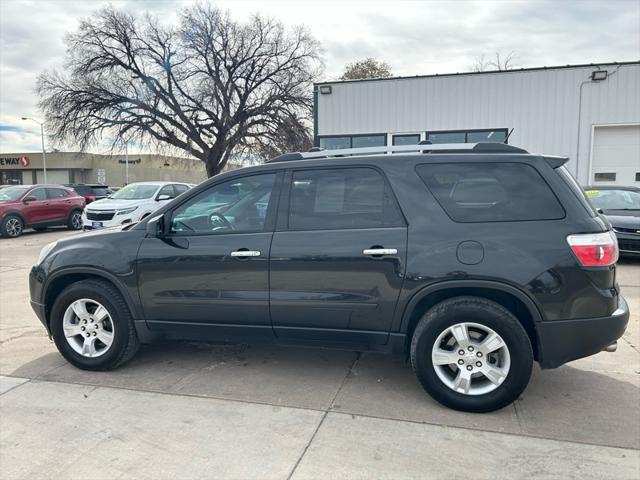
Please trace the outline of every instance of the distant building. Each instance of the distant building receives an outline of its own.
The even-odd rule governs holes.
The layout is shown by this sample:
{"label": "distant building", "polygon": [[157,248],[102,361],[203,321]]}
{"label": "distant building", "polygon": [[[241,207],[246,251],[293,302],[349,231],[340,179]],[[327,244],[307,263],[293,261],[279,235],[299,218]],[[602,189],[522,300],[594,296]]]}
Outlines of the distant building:
{"label": "distant building", "polygon": [[324,82],[316,84],[314,91],[315,104],[314,131],[316,145],[329,149],[368,146],[412,144],[429,139],[432,143],[485,142],[490,141],[505,142],[536,152],[570,157],[569,167],[580,183],[640,185],[640,62],[626,62],[556,67],[547,67],[502,71],[436,75],[367,80]]}
{"label": "distant building", "polygon": [[[80,183],[99,183],[119,187],[126,183],[126,164],[124,155],[107,155],[73,152],[46,152],[47,182],[59,184]],[[202,161],[195,159],[148,154],[130,154],[128,162],[128,183],[153,180],[166,181],[180,181],[192,183],[199,183],[207,178],[205,167]],[[31,184],[44,182],[42,152],[20,152],[18,153],[0,153],[0,184]]]}

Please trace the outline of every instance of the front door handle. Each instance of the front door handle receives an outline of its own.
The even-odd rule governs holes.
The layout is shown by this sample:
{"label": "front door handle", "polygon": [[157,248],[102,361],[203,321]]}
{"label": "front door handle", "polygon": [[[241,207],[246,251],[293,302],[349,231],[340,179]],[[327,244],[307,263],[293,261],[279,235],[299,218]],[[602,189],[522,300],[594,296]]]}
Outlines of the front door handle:
{"label": "front door handle", "polygon": [[233,257],[257,257],[261,255],[261,252],[252,250],[240,249],[241,250],[234,251],[229,254]]}
{"label": "front door handle", "polygon": [[369,249],[364,249],[363,251],[363,255],[370,256],[394,255],[398,253],[397,249],[393,248],[371,248]]}

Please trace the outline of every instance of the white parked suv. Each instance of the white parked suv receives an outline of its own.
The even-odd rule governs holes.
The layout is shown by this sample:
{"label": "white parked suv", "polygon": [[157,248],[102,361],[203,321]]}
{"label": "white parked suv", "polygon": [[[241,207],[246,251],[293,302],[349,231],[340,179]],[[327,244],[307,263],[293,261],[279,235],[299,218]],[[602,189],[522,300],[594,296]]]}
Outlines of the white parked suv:
{"label": "white parked suv", "polygon": [[126,186],[104,199],[92,202],[84,211],[82,217],[84,230],[105,228],[124,224],[138,222],[172,199],[192,188],[192,184],[172,182],[137,182]]}

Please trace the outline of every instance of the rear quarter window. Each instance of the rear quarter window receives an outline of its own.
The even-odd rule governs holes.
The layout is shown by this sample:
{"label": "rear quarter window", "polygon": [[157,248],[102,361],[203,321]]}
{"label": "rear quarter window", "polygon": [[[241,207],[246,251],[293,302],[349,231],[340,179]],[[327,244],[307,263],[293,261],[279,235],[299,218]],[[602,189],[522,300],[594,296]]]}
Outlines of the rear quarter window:
{"label": "rear quarter window", "polygon": [[565,212],[555,195],[539,173],[531,166],[519,163],[479,163],[426,164],[418,165],[416,171],[448,216],[456,222],[495,222],[551,220],[564,218]]}

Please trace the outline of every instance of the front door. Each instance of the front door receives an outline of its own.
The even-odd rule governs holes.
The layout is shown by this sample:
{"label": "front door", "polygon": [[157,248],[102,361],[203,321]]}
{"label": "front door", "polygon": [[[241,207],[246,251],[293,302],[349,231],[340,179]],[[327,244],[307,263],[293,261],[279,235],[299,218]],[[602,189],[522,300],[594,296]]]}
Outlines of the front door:
{"label": "front door", "polygon": [[45,188],[36,188],[32,190],[25,196],[25,201],[28,197],[30,200],[24,203],[23,211],[27,224],[35,224],[50,221],[50,216],[49,203]]}
{"label": "front door", "polygon": [[407,228],[390,187],[381,173],[373,168],[302,169],[293,171],[278,219],[278,227],[273,239],[271,251],[270,280],[271,315],[275,333],[279,338],[295,338],[324,341],[378,343],[386,343],[403,280],[406,262]]}
{"label": "front door", "polygon": [[272,200],[277,176],[274,172],[231,179],[217,184],[191,197],[165,215],[171,215],[170,231],[161,237],[149,237],[144,239],[138,255],[138,284],[144,312],[150,328],[186,333],[214,331],[206,328],[215,325],[218,332],[225,331],[220,325],[229,327],[226,331],[238,331],[238,327],[254,327],[258,334],[272,337],[268,303],[268,260],[275,214]]}

